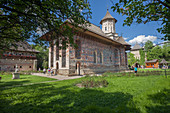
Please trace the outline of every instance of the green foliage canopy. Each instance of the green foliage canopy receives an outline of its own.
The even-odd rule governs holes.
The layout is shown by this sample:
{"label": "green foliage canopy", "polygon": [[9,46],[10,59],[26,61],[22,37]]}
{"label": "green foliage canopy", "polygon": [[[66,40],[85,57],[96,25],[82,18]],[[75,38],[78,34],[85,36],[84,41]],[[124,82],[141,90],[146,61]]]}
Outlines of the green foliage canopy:
{"label": "green foliage canopy", "polygon": [[131,66],[137,61],[134,56],[134,54],[130,53],[128,55],[128,64]]}
{"label": "green foliage canopy", "polygon": [[150,51],[153,47],[153,42],[148,40],[145,44],[144,48],[146,52]]}
{"label": "green foliage canopy", "polygon": [[167,43],[163,45],[162,50],[162,56],[165,60],[169,61],[170,59],[170,43]]}
{"label": "green foliage canopy", "polygon": [[85,25],[89,22],[84,20],[91,18],[90,4],[86,1],[88,0],[32,0],[0,0],[0,38],[1,42],[0,45],[0,49],[9,48],[12,43],[13,45],[13,42],[24,41],[24,40],[42,44],[48,45],[47,41],[40,39],[40,35],[49,31],[53,31],[52,36],[49,38],[53,39],[59,37],[63,37],[59,40],[64,40],[63,42],[68,40],[69,43],[74,43],[72,40],[73,37],[72,28],[66,25],[61,28],[65,20],[69,19],[76,28],[79,25]]}
{"label": "green foliage canopy", "polygon": [[140,56],[140,65],[145,65],[145,62],[144,64],[145,60],[145,52],[141,49],[139,50]]}
{"label": "green foliage canopy", "polygon": [[155,46],[157,47],[152,48],[150,52],[147,53],[147,59],[149,60],[158,59],[160,62],[160,60],[162,57],[162,48],[159,46]]}
{"label": "green foliage canopy", "polygon": [[113,5],[111,8],[114,10],[112,11],[117,11],[119,14],[126,15],[126,19],[124,21],[123,25],[125,25],[130,26],[133,22],[140,23],[138,24],[143,23],[145,24],[152,21],[160,21],[162,26],[163,27],[156,29],[162,34],[164,34],[164,37],[161,38],[165,40],[170,40],[170,32],[169,28],[170,26],[169,22],[170,12],[170,1],[168,0],[117,0],[119,1],[115,3],[115,0],[111,0],[113,4]]}
{"label": "green foliage canopy", "polygon": [[37,69],[42,68],[40,69],[46,68],[47,70],[48,66],[48,56],[49,50],[43,46],[38,45],[34,46],[36,45],[32,45],[32,46],[34,49],[39,51],[40,52],[36,55],[37,57],[38,62],[37,63]]}

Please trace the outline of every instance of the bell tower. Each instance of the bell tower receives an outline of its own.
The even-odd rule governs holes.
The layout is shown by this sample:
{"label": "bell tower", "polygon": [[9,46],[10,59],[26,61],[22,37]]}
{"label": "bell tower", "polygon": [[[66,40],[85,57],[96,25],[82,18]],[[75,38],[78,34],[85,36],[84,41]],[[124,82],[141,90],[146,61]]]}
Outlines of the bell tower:
{"label": "bell tower", "polygon": [[115,23],[118,21],[113,17],[112,17],[108,10],[108,8],[106,14],[104,17],[100,22],[100,23],[102,26],[102,30],[106,35],[107,36],[112,39],[116,39],[117,36],[118,38],[118,33],[117,35],[115,28]]}

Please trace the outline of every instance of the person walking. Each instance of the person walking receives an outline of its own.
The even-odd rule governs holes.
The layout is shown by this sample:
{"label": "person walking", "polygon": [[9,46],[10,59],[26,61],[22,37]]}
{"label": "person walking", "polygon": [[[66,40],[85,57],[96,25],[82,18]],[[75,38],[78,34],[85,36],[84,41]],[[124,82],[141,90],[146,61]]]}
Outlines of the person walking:
{"label": "person walking", "polygon": [[50,77],[50,72],[51,70],[49,66],[48,70],[48,74]]}
{"label": "person walking", "polygon": [[44,75],[46,73],[46,69],[44,67],[43,71]]}
{"label": "person walking", "polygon": [[137,74],[137,65],[134,69],[135,74]]}
{"label": "person walking", "polygon": [[39,73],[41,70],[41,68],[39,68]]}
{"label": "person walking", "polygon": [[53,70],[52,68],[50,74],[51,72],[51,76],[53,76]]}

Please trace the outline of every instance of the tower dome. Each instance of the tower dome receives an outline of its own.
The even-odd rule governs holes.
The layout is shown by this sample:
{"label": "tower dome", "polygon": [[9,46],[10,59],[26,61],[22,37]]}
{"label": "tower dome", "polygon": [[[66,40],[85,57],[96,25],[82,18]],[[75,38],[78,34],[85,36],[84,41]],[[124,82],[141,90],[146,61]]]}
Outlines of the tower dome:
{"label": "tower dome", "polygon": [[100,23],[102,26],[102,30],[106,35],[112,39],[114,39],[114,37],[116,37],[118,35],[115,30],[115,23],[118,21],[113,17],[112,17],[108,10],[108,8],[106,14],[100,22]]}

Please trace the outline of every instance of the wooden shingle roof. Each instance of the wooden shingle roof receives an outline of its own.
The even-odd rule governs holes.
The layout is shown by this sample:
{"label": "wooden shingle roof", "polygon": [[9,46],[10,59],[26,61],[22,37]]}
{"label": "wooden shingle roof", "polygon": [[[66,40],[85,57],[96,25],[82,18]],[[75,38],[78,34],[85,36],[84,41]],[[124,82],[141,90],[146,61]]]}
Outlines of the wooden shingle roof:
{"label": "wooden shingle roof", "polygon": [[103,23],[101,22],[107,19],[111,19],[115,20],[115,23],[118,21],[113,17],[111,15],[108,10],[107,10],[106,14],[100,22],[101,25]]}
{"label": "wooden shingle roof", "polygon": [[154,60],[146,61],[144,62],[146,63],[155,63],[159,60],[157,59],[152,59]]}
{"label": "wooden shingle roof", "polygon": [[162,64],[168,64],[168,63],[165,59],[161,59],[163,60],[159,63]]}
{"label": "wooden shingle roof", "polygon": [[17,47],[16,49],[13,45],[10,49],[11,50],[20,51],[33,52],[37,53],[40,52],[36,50],[31,47],[28,43],[28,42],[25,41],[21,42],[22,41],[16,43]]}
{"label": "wooden shingle roof", "polygon": [[141,47],[136,41],[136,44],[134,46],[131,50],[140,50],[141,48]]}

